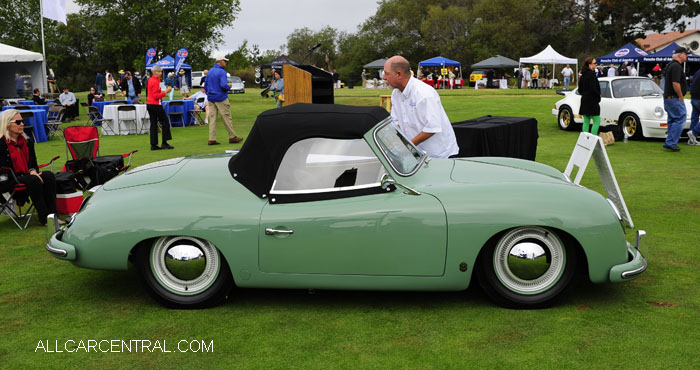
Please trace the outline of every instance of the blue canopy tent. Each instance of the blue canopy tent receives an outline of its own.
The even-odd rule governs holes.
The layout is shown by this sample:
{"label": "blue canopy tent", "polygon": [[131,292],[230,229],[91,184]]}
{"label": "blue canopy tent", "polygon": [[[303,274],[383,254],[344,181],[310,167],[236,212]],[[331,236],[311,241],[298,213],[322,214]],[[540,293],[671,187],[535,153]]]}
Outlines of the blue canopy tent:
{"label": "blue canopy tent", "polygon": [[[151,70],[152,67],[156,65],[160,66],[163,70],[163,78],[164,80],[169,72],[175,72],[175,60],[172,56],[168,55],[158,61],[153,63],[146,66],[147,71]],[[191,74],[192,66],[188,64],[183,63],[180,68],[184,70],[186,75],[189,87],[191,87]]]}
{"label": "blue canopy tent", "polygon": [[456,67],[460,67],[459,74],[459,78],[462,79],[461,63],[450,59],[439,56],[433,58],[419,62],[419,67],[445,67],[449,66]]}
{"label": "blue canopy tent", "polygon": [[[662,62],[670,62],[672,59],[673,51],[681,46],[673,42],[663,49],[656,53],[647,56],[642,58],[643,62],[655,63]],[[687,62],[695,63],[700,62],[700,55],[688,53],[688,57]]]}
{"label": "blue canopy tent", "polygon": [[631,43],[627,43],[627,44],[620,48],[615,51],[603,56],[597,58],[598,63],[603,64],[607,64],[611,63],[618,64],[626,62],[633,63],[638,63],[640,59],[649,55],[647,52],[637,47]]}

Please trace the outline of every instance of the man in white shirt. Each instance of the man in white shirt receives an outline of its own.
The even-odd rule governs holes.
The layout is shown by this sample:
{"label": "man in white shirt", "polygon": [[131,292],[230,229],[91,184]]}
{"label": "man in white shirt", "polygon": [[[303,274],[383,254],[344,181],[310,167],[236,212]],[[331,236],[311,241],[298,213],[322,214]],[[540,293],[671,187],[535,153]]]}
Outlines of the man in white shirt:
{"label": "man in white shirt", "polygon": [[430,157],[445,158],[458,154],[459,150],[453,128],[442,106],[439,95],[433,88],[411,76],[409,62],[401,56],[393,56],[387,60],[384,66],[384,80],[390,86],[394,88],[391,99],[392,103],[391,117],[407,138],[420,149],[426,151]]}
{"label": "man in white shirt", "polygon": [[616,69],[613,64],[611,64],[608,70],[608,72],[607,76],[610,77],[615,77],[616,75]]}
{"label": "man in white shirt", "polygon": [[74,121],[77,111],[77,109],[75,105],[77,101],[75,95],[71,92],[69,92],[69,87],[64,87],[63,90],[64,92],[59,96],[59,100],[62,106],[65,108],[64,119]]}
{"label": "man in white shirt", "polygon": [[633,65],[632,64],[630,71],[630,76],[638,76],[638,72],[635,66]]}
{"label": "man in white shirt", "polygon": [[573,70],[569,67],[571,66],[567,64],[565,68],[563,69],[562,69],[561,73],[563,77],[564,88],[565,90],[569,90],[570,83],[572,74],[573,74]]}

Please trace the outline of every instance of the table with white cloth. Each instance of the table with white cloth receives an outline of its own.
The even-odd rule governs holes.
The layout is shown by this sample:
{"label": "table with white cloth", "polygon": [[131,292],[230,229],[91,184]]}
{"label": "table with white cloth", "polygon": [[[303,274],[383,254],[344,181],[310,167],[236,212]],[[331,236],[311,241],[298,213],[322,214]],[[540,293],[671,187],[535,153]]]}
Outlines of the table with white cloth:
{"label": "table with white cloth", "polygon": [[[113,100],[109,101],[94,101],[91,105],[97,107],[102,115],[104,116],[104,107],[112,104],[118,101],[125,101],[123,100]],[[128,104],[132,104],[134,102],[130,99],[125,99],[125,100]]]}
{"label": "table with white cloth", "polygon": [[502,89],[508,89],[508,80],[506,79],[499,79],[499,88]]}
{"label": "table with white cloth", "polygon": [[134,104],[135,111],[120,112],[119,115],[122,120],[135,120],[137,126],[134,128],[133,123],[122,123],[122,131],[118,130],[117,121],[118,108],[121,106],[130,106],[128,105],[108,105],[104,106],[103,117],[105,120],[102,124],[102,135],[117,135],[133,133],[134,131],[138,134],[145,134],[149,133],[150,125],[144,125],[144,120],[149,118],[145,104]]}

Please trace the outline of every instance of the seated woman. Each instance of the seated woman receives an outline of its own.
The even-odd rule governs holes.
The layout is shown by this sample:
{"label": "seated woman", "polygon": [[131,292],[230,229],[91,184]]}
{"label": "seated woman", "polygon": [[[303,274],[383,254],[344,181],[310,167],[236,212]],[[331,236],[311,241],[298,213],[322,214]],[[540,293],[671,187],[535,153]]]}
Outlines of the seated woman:
{"label": "seated woman", "polygon": [[96,92],[94,87],[91,87],[90,92],[87,97],[88,102],[88,105],[93,105],[91,104],[95,101],[102,101],[104,100],[102,95],[97,93]]}
{"label": "seated woman", "polygon": [[24,134],[24,123],[18,110],[10,109],[0,113],[0,167],[8,167],[13,169],[19,182],[26,185],[32,201],[37,211],[41,225],[46,225],[49,213],[56,213],[56,194],[55,177],[53,173],[49,171],[39,172],[33,140]]}

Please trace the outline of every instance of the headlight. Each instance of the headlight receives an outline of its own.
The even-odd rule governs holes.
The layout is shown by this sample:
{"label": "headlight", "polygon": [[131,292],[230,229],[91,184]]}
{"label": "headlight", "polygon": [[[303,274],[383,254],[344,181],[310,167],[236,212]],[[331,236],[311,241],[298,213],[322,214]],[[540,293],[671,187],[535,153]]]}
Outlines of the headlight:
{"label": "headlight", "polygon": [[654,110],[654,116],[658,118],[662,118],[664,114],[664,110],[662,107],[658,106],[656,106]]}

